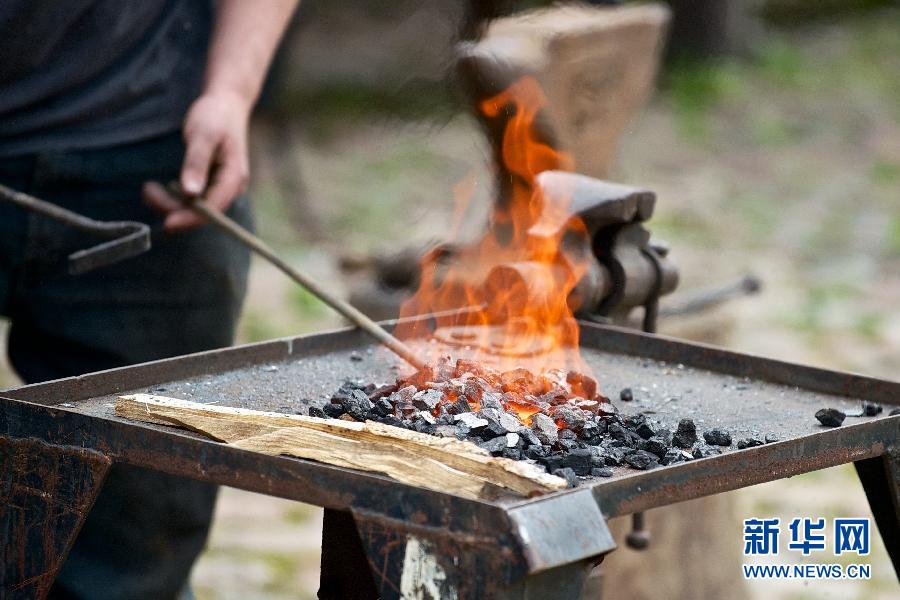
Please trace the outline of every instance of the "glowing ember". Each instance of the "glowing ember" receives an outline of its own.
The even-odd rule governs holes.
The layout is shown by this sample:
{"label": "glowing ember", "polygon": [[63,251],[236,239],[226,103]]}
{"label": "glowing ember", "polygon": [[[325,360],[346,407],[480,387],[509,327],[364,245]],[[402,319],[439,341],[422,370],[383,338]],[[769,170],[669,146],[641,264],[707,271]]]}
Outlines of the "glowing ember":
{"label": "glowing ember", "polygon": [[[421,331],[422,323],[400,325],[395,333],[402,339],[421,338],[431,334],[439,343],[432,345],[432,363],[452,347],[469,347],[491,355],[501,372],[525,364],[535,373],[558,369],[588,372],[578,352],[578,330],[568,297],[588,269],[587,258],[569,252],[567,240],[588,238],[584,223],[571,213],[568,200],[557,198],[549,202],[534,183],[537,175],[546,170],[572,170],[571,158],[538,138],[534,123],[546,100],[535,78],[524,77],[503,92],[481,103],[480,110],[489,119],[507,118],[502,143],[502,162],[510,177],[508,195],[495,205],[488,231],[479,242],[462,248],[449,262],[441,252],[433,252],[423,259],[420,289],[401,308],[401,317],[439,313],[436,330]],[[464,308],[474,309],[453,314]]]}

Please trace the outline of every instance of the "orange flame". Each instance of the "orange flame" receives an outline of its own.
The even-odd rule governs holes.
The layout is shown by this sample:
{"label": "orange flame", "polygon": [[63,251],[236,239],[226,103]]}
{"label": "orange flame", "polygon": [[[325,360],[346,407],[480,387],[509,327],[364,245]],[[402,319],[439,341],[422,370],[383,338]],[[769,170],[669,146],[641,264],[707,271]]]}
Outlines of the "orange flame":
{"label": "orange flame", "polygon": [[449,347],[471,347],[490,354],[502,370],[524,365],[536,373],[554,368],[588,370],[578,351],[578,329],[567,299],[588,268],[585,260],[566,251],[562,240],[575,236],[586,240],[587,232],[583,222],[570,212],[569,200],[546,199],[536,184],[536,176],[545,170],[572,170],[572,158],[539,139],[535,126],[538,113],[548,103],[537,81],[531,77],[523,77],[501,93],[482,102],[479,109],[490,120],[508,115],[502,139],[501,159],[510,176],[508,197],[494,208],[489,229],[479,242],[462,248],[449,258],[437,249],[423,257],[420,289],[401,307],[401,317],[468,310],[438,317],[435,331],[422,332],[423,323],[400,324],[395,333],[403,340],[431,334],[442,344],[432,344],[434,353],[447,354]]}

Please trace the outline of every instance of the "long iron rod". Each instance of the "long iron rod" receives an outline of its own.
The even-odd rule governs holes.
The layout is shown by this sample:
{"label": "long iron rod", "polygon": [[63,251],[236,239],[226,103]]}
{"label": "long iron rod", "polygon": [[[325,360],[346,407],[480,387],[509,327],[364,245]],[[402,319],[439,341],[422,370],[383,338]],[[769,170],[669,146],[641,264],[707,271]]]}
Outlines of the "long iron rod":
{"label": "long iron rod", "polygon": [[289,265],[276,254],[267,244],[217,209],[212,208],[204,201],[198,198],[186,200],[189,206],[208,219],[241,243],[250,248],[318,298],[383,344],[407,362],[418,369],[423,368],[426,364],[405,344],[382,328],[374,321],[347,302],[333,294],[307,275]]}

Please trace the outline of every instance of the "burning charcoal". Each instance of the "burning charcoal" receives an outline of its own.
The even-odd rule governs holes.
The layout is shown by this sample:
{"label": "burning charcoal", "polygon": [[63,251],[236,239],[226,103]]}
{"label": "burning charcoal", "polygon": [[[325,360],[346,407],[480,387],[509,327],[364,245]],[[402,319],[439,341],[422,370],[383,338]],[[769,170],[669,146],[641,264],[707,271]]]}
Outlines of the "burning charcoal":
{"label": "burning charcoal", "polygon": [[349,356],[350,360],[355,362],[359,362],[363,360],[363,356],[357,351],[352,351]]}
{"label": "burning charcoal", "polygon": [[863,415],[868,416],[875,416],[879,414],[883,411],[883,407],[880,404],[865,400],[862,403],[862,411]]}
{"label": "burning charcoal", "polygon": [[625,456],[624,460],[628,465],[636,469],[645,470],[658,466],[658,461],[656,456],[644,450],[637,450]]}
{"label": "burning charcoal", "polygon": [[[309,409],[309,416],[313,417],[322,418],[328,418],[325,412],[320,408],[312,405]],[[330,404],[325,406],[331,406]]]}
{"label": "burning charcoal", "polygon": [[480,403],[480,409],[493,408],[500,412],[504,411],[500,396],[498,394],[491,392],[486,392],[481,394]]}
{"label": "burning charcoal", "polygon": [[338,418],[345,413],[344,409],[341,405],[335,404],[327,404],[322,408],[323,417],[332,418]]}
{"label": "burning charcoal", "polygon": [[421,411],[434,411],[443,399],[443,394],[437,390],[428,389],[416,393],[412,399],[412,404]]}
{"label": "burning charcoal", "polygon": [[620,400],[624,402],[631,402],[634,398],[632,390],[629,386],[620,390]]}
{"label": "burning charcoal", "polygon": [[673,445],[686,449],[691,449],[697,440],[696,429],[694,422],[690,419],[682,419],[679,423],[676,431],[673,437]]}
{"label": "burning charcoal", "polygon": [[580,482],[575,473],[571,468],[560,468],[562,469],[557,469],[552,472],[553,475],[565,479],[567,483],[569,488],[573,488],[579,486]]}
{"label": "burning charcoal", "polygon": [[731,435],[727,432],[719,428],[715,428],[708,431],[704,432],[703,437],[707,444],[718,446],[724,446],[726,447],[731,446],[732,440]]}
{"label": "burning charcoal", "polygon": [[506,412],[502,411],[499,414],[499,424],[508,432],[517,432],[525,428],[518,418]]}
{"label": "burning charcoal", "polygon": [[511,371],[504,372],[500,376],[501,391],[508,392],[528,393],[538,395],[546,392],[545,385],[537,376],[526,369],[522,368],[518,368]]}
{"label": "burning charcoal", "polygon": [[514,460],[522,460],[522,451],[518,448],[512,448],[506,447],[502,452],[502,456],[509,459]]}
{"label": "burning charcoal", "polygon": [[764,440],[766,444],[777,442],[779,441],[778,437],[777,437],[773,434],[766,434]]}
{"label": "burning charcoal", "polygon": [[744,449],[764,445],[764,442],[758,439],[754,438],[744,438],[737,442],[737,449]]}
{"label": "burning charcoal", "polygon": [[602,468],[595,468],[591,469],[591,473],[590,473],[592,477],[599,477],[608,478],[613,476],[613,471],[609,468],[604,467]]}
{"label": "burning charcoal", "polygon": [[527,447],[525,451],[525,456],[530,459],[535,460],[539,460],[547,456],[549,452],[547,448],[541,445],[533,445]]}
{"label": "burning charcoal", "polygon": [[428,383],[436,380],[436,379],[433,367],[429,366],[425,366],[400,382],[403,386],[412,387],[417,390],[427,387]]}
{"label": "burning charcoal", "polygon": [[575,403],[575,406],[581,410],[595,414],[597,413],[600,403],[595,400],[582,400]]}
{"label": "burning charcoal", "polygon": [[825,408],[815,412],[815,418],[823,425],[830,427],[836,427],[842,424],[846,416],[842,411],[831,408]]}
{"label": "burning charcoal", "polygon": [[538,413],[532,416],[532,429],[535,433],[542,444],[552,444],[557,441],[558,435],[556,423],[549,416]]}
{"label": "burning charcoal", "polygon": [[523,426],[517,433],[519,434],[523,442],[526,447],[537,446],[541,446],[541,442],[533,430]]}
{"label": "burning charcoal", "polygon": [[464,424],[471,432],[485,427],[489,424],[487,420],[472,412],[466,412],[455,416],[455,422]]}
{"label": "burning charcoal", "polygon": [[608,402],[604,401],[599,403],[597,409],[597,415],[615,415],[618,413],[618,409],[612,404]]}
{"label": "burning charcoal", "polygon": [[[394,401],[395,403],[404,402],[410,402],[418,390],[415,386],[411,385],[407,385],[407,386],[399,388],[396,393],[397,397]],[[392,394],[393,399],[394,394]]]}
{"label": "burning charcoal", "polygon": [[455,366],[449,356],[445,356],[440,358],[439,358],[433,369],[434,381],[444,382],[449,380],[455,376]]}
{"label": "burning charcoal", "polygon": [[898,408],[893,408],[888,414],[888,416],[895,416],[900,415],[900,407],[896,407]]}
{"label": "burning charcoal", "polygon": [[646,451],[647,451],[655,455],[661,459],[663,459],[669,450],[669,444],[663,439],[655,436],[647,439]]}
{"label": "burning charcoal", "polygon": [[397,405],[396,410],[397,414],[403,418],[408,419],[412,417],[419,412],[417,408],[410,402],[405,402]]}
{"label": "burning charcoal", "polygon": [[582,412],[578,409],[568,405],[560,405],[551,410],[551,417],[557,421],[562,423],[568,429],[575,431],[580,430],[585,423],[585,418]]}
{"label": "burning charcoal", "polygon": [[366,392],[370,400],[374,402],[379,399],[389,396],[398,390],[398,386],[395,382],[394,384],[384,384],[379,386],[375,386]]}
{"label": "burning charcoal", "polygon": [[478,445],[494,456],[500,456],[506,448],[506,439],[503,437],[497,437],[495,438],[480,442]]}
{"label": "burning charcoal", "polygon": [[464,397],[458,397],[448,408],[448,413],[452,415],[459,415],[469,413],[473,410],[467,401]]}
{"label": "burning charcoal", "polygon": [[587,375],[573,371],[569,371],[566,375],[566,382],[569,384],[573,394],[588,399],[593,399],[597,396],[598,386],[597,381]]}

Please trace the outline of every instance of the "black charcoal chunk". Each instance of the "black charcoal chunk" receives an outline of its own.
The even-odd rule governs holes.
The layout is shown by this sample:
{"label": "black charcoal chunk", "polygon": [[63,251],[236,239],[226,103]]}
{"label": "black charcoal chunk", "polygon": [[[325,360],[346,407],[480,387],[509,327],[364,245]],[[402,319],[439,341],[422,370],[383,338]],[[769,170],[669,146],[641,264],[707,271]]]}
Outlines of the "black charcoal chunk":
{"label": "black charcoal chunk", "polygon": [[595,468],[591,469],[591,476],[596,477],[601,477],[605,478],[612,477],[614,473],[612,469],[605,467]]}
{"label": "black charcoal chunk", "polygon": [[533,445],[527,447],[525,451],[525,456],[530,459],[535,460],[539,460],[547,456],[549,452],[546,447],[539,444]]}
{"label": "black charcoal chunk", "polygon": [[621,465],[625,455],[625,451],[621,448],[615,447],[609,447],[606,451],[605,458],[604,456],[605,461],[608,466],[617,466]]}
{"label": "black charcoal chunk", "polygon": [[574,448],[566,452],[554,453],[538,460],[540,463],[545,465],[548,471],[552,472],[558,469],[565,468],[571,468],[577,475],[588,475],[592,467],[592,453],[586,448]]}
{"label": "black charcoal chunk", "polygon": [[506,441],[504,437],[495,437],[495,438],[480,442],[478,445],[494,456],[500,456],[506,448]]}
{"label": "black charcoal chunk", "polygon": [[697,441],[696,427],[692,419],[682,419],[679,423],[672,442],[675,446],[686,449],[691,449]]}
{"label": "black charcoal chunk", "polygon": [[842,411],[832,408],[825,408],[815,412],[815,418],[823,425],[829,427],[836,427],[842,424],[846,416]]}
{"label": "black charcoal chunk", "polygon": [[862,411],[863,415],[868,416],[875,416],[879,414],[883,411],[883,407],[880,404],[865,400],[862,403]]}
{"label": "black charcoal chunk", "polygon": [[509,459],[514,460],[522,460],[522,451],[518,448],[505,448],[502,452],[502,456]]}
{"label": "black charcoal chunk", "polygon": [[532,418],[532,429],[542,444],[554,444],[558,439],[558,435],[556,423],[549,417],[540,413],[536,413]]}
{"label": "black charcoal chunk", "polygon": [[647,440],[646,446],[645,450],[655,455],[661,459],[664,457],[669,450],[669,444],[664,439],[654,436]]}
{"label": "black charcoal chunk", "polygon": [[649,423],[643,422],[635,428],[635,432],[642,438],[646,440],[656,435],[656,431]]}
{"label": "black charcoal chunk", "polygon": [[620,392],[620,400],[624,402],[631,402],[634,398],[632,389],[629,387],[625,387]]}
{"label": "black charcoal chunk", "polygon": [[715,428],[708,431],[704,432],[703,437],[707,444],[715,446],[722,446],[726,447],[731,446],[732,442],[731,436],[728,432],[718,428]]}
{"label": "black charcoal chunk", "polygon": [[[313,417],[322,418],[327,418],[327,416],[323,409],[312,405],[309,409],[309,416]],[[328,406],[333,406],[329,404]]]}
{"label": "black charcoal chunk", "polygon": [[541,442],[535,433],[530,428],[524,427],[517,432],[521,437],[523,442],[526,447],[535,446],[540,446]]}
{"label": "black charcoal chunk", "polygon": [[441,437],[457,437],[458,433],[458,429],[456,426],[444,424],[440,424],[435,427],[435,431],[434,435]]}
{"label": "black charcoal chunk", "polygon": [[754,438],[744,438],[737,442],[737,449],[744,449],[764,445],[764,442],[758,439]]}
{"label": "black charcoal chunk", "polygon": [[702,444],[698,444],[693,450],[692,454],[693,458],[697,459],[721,454],[721,449],[714,447]]}
{"label": "black charcoal chunk", "polygon": [[658,461],[656,456],[644,450],[637,450],[625,456],[624,460],[628,465],[636,469],[645,470],[658,466]]}
{"label": "black charcoal chunk", "polygon": [[888,416],[895,416],[900,415],[900,407],[896,407],[898,408],[893,408],[888,414]]}
{"label": "black charcoal chunk", "polygon": [[569,488],[573,488],[578,486],[580,482],[577,476],[574,471],[570,468],[563,468],[552,471],[552,475],[565,479]]}
{"label": "black charcoal chunk", "polygon": [[660,464],[665,465],[673,464],[681,461],[685,460],[684,452],[685,451],[673,448],[669,448],[660,459]]}
{"label": "black charcoal chunk", "polygon": [[[323,417],[332,418],[338,418],[345,413],[345,409],[341,405],[335,404],[326,404],[321,411],[323,413]],[[311,408],[311,416],[312,414],[313,408]]]}
{"label": "black charcoal chunk", "polygon": [[764,440],[766,444],[777,442],[779,441],[779,438],[773,434],[766,434]]}
{"label": "black charcoal chunk", "polygon": [[349,356],[350,360],[355,362],[359,362],[363,360],[363,356],[357,351],[352,351]]}

